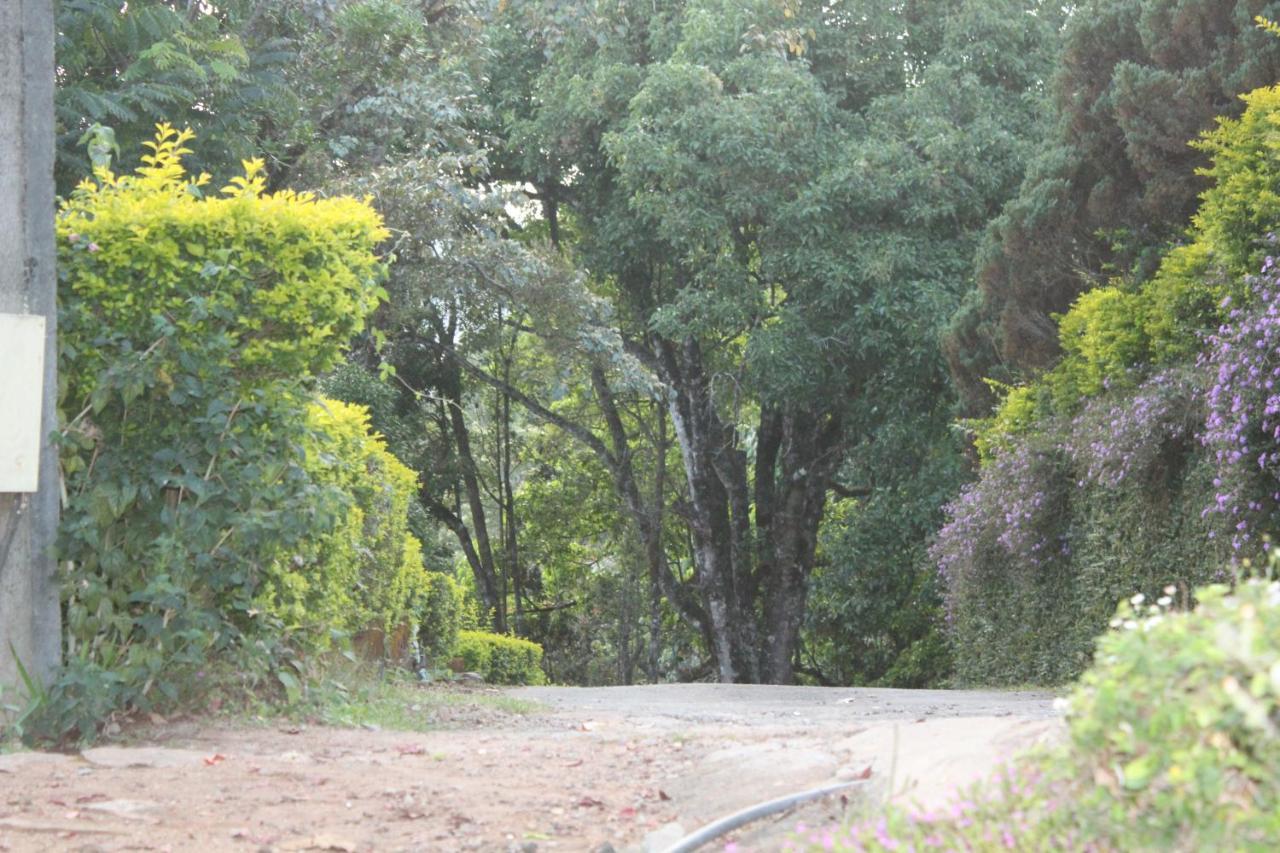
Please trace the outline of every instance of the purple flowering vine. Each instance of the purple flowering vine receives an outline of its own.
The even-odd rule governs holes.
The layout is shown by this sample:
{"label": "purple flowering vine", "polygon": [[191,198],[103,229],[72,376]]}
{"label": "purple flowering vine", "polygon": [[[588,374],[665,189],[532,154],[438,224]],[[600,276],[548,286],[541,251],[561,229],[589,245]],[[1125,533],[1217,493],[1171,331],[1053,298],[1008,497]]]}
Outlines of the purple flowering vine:
{"label": "purple flowering vine", "polygon": [[1076,487],[1095,486],[1117,489],[1151,474],[1158,466],[1160,457],[1170,445],[1191,444],[1198,435],[1204,418],[1204,384],[1202,371],[1174,368],[1158,372],[1143,382],[1132,392],[1119,397],[1109,395],[1089,401],[1072,422],[1062,445],[1076,470]]}
{"label": "purple flowering vine", "polygon": [[1260,534],[1280,521],[1280,272],[1273,257],[1266,258],[1260,275],[1249,280],[1253,297],[1248,307],[1231,309],[1226,322],[1209,339],[1199,362],[1207,368],[1212,383],[1207,393],[1208,414],[1202,440],[1216,464],[1213,501],[1205,507],[1202,517],[1217,517],[1230,537],[1233,549],[1242,556],[1269,546],[1260,542]]}

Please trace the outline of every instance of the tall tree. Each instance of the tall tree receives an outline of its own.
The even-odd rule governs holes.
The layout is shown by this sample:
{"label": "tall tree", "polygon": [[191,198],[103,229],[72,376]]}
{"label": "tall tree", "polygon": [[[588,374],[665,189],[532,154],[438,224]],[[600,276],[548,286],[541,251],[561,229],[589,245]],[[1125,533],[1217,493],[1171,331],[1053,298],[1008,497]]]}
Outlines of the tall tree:
{"label": "tall tree", "polygon": [[1242,108],[1238,95],[1280,77],[1280,44],[1254,26],[1255,15],[1280,15],[1280,3],[1257,0],[1091,0],[1074,8],[1050,92],[1056,117],[1020,191],[991,226],[977,259],[980,287],[954,321],[946,348],[951,368],[973,414],[986,414],[992,401],[985,377],[1010,381],[1029,371],[1048,366],[1058,354],[1054,314],[1063,312],[1081,292],[1118,273],[1131,273],[1140,279],[1152,272],[1162,249],[1184,232],[1204,182],[1188,178],[1206,157],[1188,145],[1220,115],[1237,115]]}
{"label": "tall tree", "polygon": [[[904,178],[899,171],[930,138],[925,127],[887,154],[873,142],[878,113],[893,125],[891,97],[913,88],[943,47],[947,20],[958,8],[975,17],[976,4],[815,4],[711,0],[630,11],[620,3],[574,17],[552,4],[523,4],[497,19],[500,66],[489,73],[489,96],[507,144],[497,161],[508,176],[532,184],[550,221],[569,211],[576,232],[575,255],[611,304],[625,349],[657,375],[681,454],[687,500],[679,510],[693,537],[697,607],[689,610],[708,636],[721,680],[790,681],[821,520],[847,454],[885,417],[872,401],[919,378],[920,365],[940,378],[938,355],[930,340],[964,278],[965,254],[948,245],[949,233],[914,258],[903,229],[879,233],[915,180],[927,185],[948,179],[927,154]],[[957,40],[952,61],[980,68],[994,90],[1005,84],[1015,102],[1033,85],[1002,42]],[[973,186],[980,201],[964,205],[962,232],[983,220],[1011,179],[1000,173],[1001,147],[977,152],[973,169],[954,178],[956,189]],[[611,377],[601,370],[595,383],[597,402],[608,411]],[[1017,36],[1034,44],[1041,27],[1032,19],[1031,31]],[[884,172],[903,180],[903,187],[886,186]],[[939,127],[964,116],[938,115]]]}
{"label": "tall tree", "polygon": [[1043,84],[1055,58],[1061,17],[1052,7],[1015,2],[964,3],[945,18],[940,45],[914,86],[877,100],[867,111],[868,128],[855,156],[868,165],[852,204],[857,221],[855,267],[865,277],[892,281],[870,291],[879,295],[857,310],[884,313],[892,321],[878,328],[877,350],[896,355],[882,364],[850,416],[850,437],[842,481],[859,488],[838,493],[845,499],[822,528],[822,547],[805,639],[805,665],[812,675],[834,683],[887,680],[896,686],[921,686],[946,674],[949,663],[939,631],[935,568],[927,559],[924,547],[941,521],[941,506],[958,489],[966,468],[953,426],[957,403],[939,344],[949,318],[973,283],[970,261],[987,223],[1016,191],[1044,123]]}

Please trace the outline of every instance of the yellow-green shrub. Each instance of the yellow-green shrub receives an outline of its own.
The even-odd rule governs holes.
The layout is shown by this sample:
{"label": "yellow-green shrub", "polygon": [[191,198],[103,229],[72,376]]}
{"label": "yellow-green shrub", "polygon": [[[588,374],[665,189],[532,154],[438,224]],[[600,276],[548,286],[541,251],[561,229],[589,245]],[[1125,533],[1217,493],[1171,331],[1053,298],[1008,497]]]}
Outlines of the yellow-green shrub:
{"label": "yellow-green shrub", "polygon": [[316,483],[337,487],[347,498],[346,512],[332,532],[306,544],[278,562],[263,587],[262,603],[292,627],[303,627],[323,642],[329,628],[350,634],[366,628],[391,629],[414,617],[413,604],[428,592],[429,577],[423,567],[421,545],[408,529],[408,510],[417,488],[417,476],[389,452],[382,437],[370,431],[369,413],[364,407],[327,399],[308,407],[308,421],[314,432],[306,447],[305,467]]}
{"label": "yellow-green shrub", "polygon": [[1000,449],[1004,448],[1011,437],[1022,434],[1033,425],[1044,409],[1044,404],[1039,398],[1042,389],[1035,385],[1010,386],[989,379],[988,384],[997,393],[1003,396],[992,417],[970,421],[964,424],[970,429],[980,460],[988,460]]}
{"label": "yellow-green shrub", "polygon": [[63,565],[66,671],[51,687],[30,731],[55,740],[71,735],[90,736],[103,716],[121,709],[148,709],[187,698],[213,656],[228,659],[250,689],[273,672],[282,684],[290,651],[277,621],[257,603],[279,557],[329,534],[341,512],[338,490],[316,482],[304,467],[301,450],[310,440],[305,407],[317,372],[333,364],[382,296],[377,244],[386,234],[376,213],[362,201],[264,193],[260,162],[254,161],[221,193],[211,191],[208,176],[189,177],[181,163],[190,135],[161,127],[141,170],[124,176],[102,166],[62,204],[57,220],[61,458],[67,494],[57,548]]}
{"label": "yellow-green shrub", "polygon": [[458,633],[453,655],[462,659],[466,670],[481,673],[489,683],[502,684],[542,684],[547,680],[541,668],[543,652],[541,645],[524,639],[481,631],[463,630]]}
{"label": "yellow-green shrub", "polygon": [[[104,166],[95,170],[94,179],[82,182],[60,212],[58,222],[65,297],[72,297],[69,332],[77,336],[103,330],[130,337],[143,350],[157,339],[156,318],[172,318],[174,337],[188,346],[224,336],[232,345],[222,367],[248,384],[274,378],[314,375],[335,365],[350,338],[385,294],[379,286],[384,264],[370,249],[388,235],[377,213],[365,202],[347,197],[319,199],[290,191],[266,194],[262,160],[245,161],[245,172],[217,193],[209,192],[209,175],[188,176],[180,161],[193,134],[162,125],[135,175],[117,175]],[[106,365],[106,358],[81,338],[68,382],[71,402],[85,398],[92,374]]]}
{"label": "yellow-green shrub", "polygon": [[1145,327],[1155,360],[1159,363],[1189,355],[1198,349],[1198,333],[1217,325],[1223,315],[1222,302],[1228,296],[1237,301],[1248,297],[1243,278],[1260,268],[1265,236],[1280,227],[1280,86],[1257,89],[1241,97],[1248,105],[1239,120],[1220,119],[1218,127],[1193,144],[1212,155],[1211,165],[1198,173],[1213,181],[1193,219],[1190,241],[1169,251],[1155,277],[1143,288]]}
{"label": "yellow-green shrub", "polygon": [[1059,339],[1065,354],[1062,364],[1047,377],[1052,398],[1059,407],[1072,405],[1082,396],[1094,396],[1102,392],[1110,379],[1124,377],[1126,371],[1149,360],[1149,342],[1144,325],[1146,304],[1142,294],[1126,291],[1115,285],[1089,291],[1080,296],[1069,312],[1059,320]]}

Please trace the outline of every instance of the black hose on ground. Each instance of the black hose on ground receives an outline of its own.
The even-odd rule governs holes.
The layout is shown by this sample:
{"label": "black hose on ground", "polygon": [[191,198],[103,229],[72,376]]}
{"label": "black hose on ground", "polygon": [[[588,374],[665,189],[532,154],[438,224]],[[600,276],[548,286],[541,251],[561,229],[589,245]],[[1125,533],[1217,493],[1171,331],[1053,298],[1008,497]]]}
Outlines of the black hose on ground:
{"label": "black hose on ground", "polygon": [[711,841],[749,823],[786,810],[797,805],[867,783],[867,779],[858,779],[809,790],[757,804],[715,821],[678,841],[663,853],[690,853]]}

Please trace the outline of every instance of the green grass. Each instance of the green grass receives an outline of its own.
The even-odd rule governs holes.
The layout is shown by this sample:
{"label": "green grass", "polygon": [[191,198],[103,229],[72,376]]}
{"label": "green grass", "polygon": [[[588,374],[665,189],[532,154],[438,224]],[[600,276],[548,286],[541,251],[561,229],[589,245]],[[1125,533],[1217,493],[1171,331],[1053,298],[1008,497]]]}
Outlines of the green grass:
{"label": "green grass", "polygon": [[271,706],[264,715],[345,727],[372,726],[393,730],[424,731],[450,725],[438,721],[438,711],[451,708],[464,723],[469,709],[488,719],[494,711],[504,715],[521,716],[539,712],[541,705],[485,689],[461,689],[446,683],[422,684],[408,674],[395,670],[379,671],[376,667],[346,664],[332,667],[321,676],[311,680],[302,697],[292,704]]}
{"label": "green grass", "polygon": [[[279,726],[283,720],[300,724],[374,728],[415,732],[472,726],[499,726],[503,716],[519,717],[543,711],[541,704],[507,696],[493,687],[464,687],[447,682],[424,684],[406,671],[356,661],[347,655],[335,654],[321,660],[313,659],[306,663],[307,678],[290,679],[289,690],[272,677],[247,673],[228,664],[210,663],[198,675],[202,682],[197,698],[164,710],[168,719],[207,720],[230,726]],[[155,736],[146,713],[113,718],[104,731],[94,734],[121,743],[148,740]],[[23,708],[15,693],[0,696],[0,753],[25,748],[14,720],[20,720]]]}

